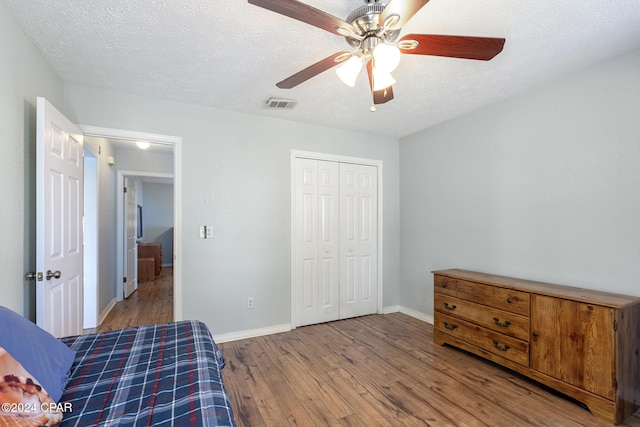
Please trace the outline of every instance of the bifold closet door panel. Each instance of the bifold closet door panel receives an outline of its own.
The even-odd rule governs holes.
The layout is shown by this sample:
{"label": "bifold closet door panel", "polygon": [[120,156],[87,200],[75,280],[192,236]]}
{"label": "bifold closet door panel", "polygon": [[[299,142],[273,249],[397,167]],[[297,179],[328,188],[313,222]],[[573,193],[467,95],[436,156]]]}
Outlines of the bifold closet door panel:
{"label": "bifold closet door panel", "polygon": [[373,166],[340,163],[340,315],[340,319],[375,313],[377,308],[377,168]]}
{"label": "bifold closet door panel", "polygon": [[300,326],[339,319],[339,311],[339,196],[339,168],[337,163],[307,159],[296,159],[295,178],[295,222],[296,220],[294,281],[296,300],[296,326]]}

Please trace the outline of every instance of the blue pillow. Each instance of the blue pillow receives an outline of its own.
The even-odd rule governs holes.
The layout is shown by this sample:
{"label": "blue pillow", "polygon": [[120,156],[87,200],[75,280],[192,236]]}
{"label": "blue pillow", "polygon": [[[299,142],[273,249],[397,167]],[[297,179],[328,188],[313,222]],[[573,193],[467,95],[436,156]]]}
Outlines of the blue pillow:
{"label": "blue pillow", "polygon": [[75,352],[60,341],[27,319],[4,307],[0,306],[0,347],[2,347],[29,372],[33,375],[38,382],[42,385],[53,401],[57,403],[61,397],[68,378],[70,369],[75,357]]}

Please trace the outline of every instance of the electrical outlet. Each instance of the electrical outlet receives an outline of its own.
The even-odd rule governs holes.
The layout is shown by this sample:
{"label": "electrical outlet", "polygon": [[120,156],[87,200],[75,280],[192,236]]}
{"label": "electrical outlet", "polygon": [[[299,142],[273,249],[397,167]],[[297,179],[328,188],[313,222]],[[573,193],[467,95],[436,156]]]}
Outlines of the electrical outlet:
{"label": "electrical outlet", "polygon": [[247,300],[247,308],[249,309],[253,309],[254,307],[254,299],[251,297],[250,296]]}

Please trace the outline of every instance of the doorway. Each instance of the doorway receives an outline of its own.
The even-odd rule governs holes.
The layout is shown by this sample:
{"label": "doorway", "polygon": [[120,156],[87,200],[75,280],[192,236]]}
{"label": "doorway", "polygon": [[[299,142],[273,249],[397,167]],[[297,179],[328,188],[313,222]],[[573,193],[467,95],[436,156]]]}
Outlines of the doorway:
{"label": "doorway", "polygon": [[[122,197],[118,197],[118,224],[117,235],[122,237],[122,245],[118,245],[118,260],[122,260],[122,277],[127,279],[122,281],[122,286],[118,288],[118,302],[132,294],[137,288],[137,283],[140,278],[140,274],[137,270],[138,262],[137,250],[150,245],[159,246],[160,260],[154,260],[154,278],[162,267],[169,264],[173,267],[173,254],[175,222],[174,212],[159,212],[169,207],[158,204],[163,200],[170,199],[172,206],[175,195],[174,175],[170,173],[161,173],[119,170],[117,174],[117,191]],[[145,188],[160,187],[164,188],[159,201],[157,197],[150,197],[151,191],[144,192]],[[151,227],[159,225],[157,218],[161,218],[162,230],[152,230]],[[135,223],[132,237],[130,223],[133,219]],[[133,197],[133,212],[128,205]],[[132,238],[134,240],[132,249]],[[142,254],[146,256],[151,254]]]}
{"label": "doorway", "polygon": [[[123,164],[122,159],[111,158],[109,165],[117,169],[115,181],[112,185],[114,194],[113,199],[110,205],[115,215],[113,254],[111,272],[108,276],[108,283],[98,290],[98,324],[102,321],[117,302],[123,300],[123,279],[125,275],[124,250],[124,223],[123,218],[124,204],[123,198],[117,195],[124,186],[124,176],[144,176],[149,178],[170,180],[174,184],[173,205],[173,278],[173,308],[174,320],[182,320],[182,247],[181,243],[182,229],[182,195],[181,191],[182,171],[182,139],[178,137],[107,128],[79,125],[87,137],[123,142],[144,141],[168,147],[173,153],[173,173],[162,173],[136,170],[131,168],[120,170],[117,166]],[[105,300],[109,301],[105,308]]]}

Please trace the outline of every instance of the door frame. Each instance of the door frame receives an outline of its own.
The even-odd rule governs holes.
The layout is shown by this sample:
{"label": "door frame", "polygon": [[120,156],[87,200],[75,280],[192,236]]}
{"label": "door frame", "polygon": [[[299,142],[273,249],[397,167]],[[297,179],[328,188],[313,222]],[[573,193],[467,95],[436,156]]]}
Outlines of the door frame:
{"label": "door frame", "polygon": [[[118,171],[116,191],[120,191],[123,187],[123,173],[136,176],[157,176],[172,177],[174,184],[174,239],[173,272],[173,306],[174,320],[183,320],[182,303],[182,186],[182,137],[126,130],[83,125],[77,125],[86,136],[126,140],[142,140],[169,145],[173,145],[174,167],[173,175],[133,171]],[[116,249],[118,254],[116,258],[116,301],[121,301],[123,297],[123,290],[124,264],[122,256],[124,226],[122,217],[123,201],[121,197],[116,197],[117,204],[116,225]]]}
{"label": "door frame", "polygon": [[99,199],[98,195],[99,187],[99,153],[94,152],[91,147],[85,144],[84,149],[84,222],[84,226],[83,289],[83,329],[97,328],[99,322],[98,303],[98,262],[100,254],[99,245]]}
{"label": "door frame", "polygon": [[[116,218],[117,222],[116,231],[118,233],[117,246],[117,263],[118,267],[116,279],[117,279],[117,290],[118,294],[116,300],[121,302],[124,298],[124,285],[123,281],[118,279],[127,276],[124,263],[124,258],[126,255],[126,238],[125,215],[126,217],[125,209],[124,196],[125,178],[155,178],[172,179],[174,187],[174,200],[175,198],[175,178],[174,174],[164,173],[159,173],[135,171],[117,170],[117,181],[116,190],[118,194],[116,207],[117,211]],[[176,237],[175,233],[176,227],[175,216],[174,218],[174,241]]]}
{"label": "door frame", "polygon": [[377,167],[378,190],[377,211],[378,218],[377,229],[377,313],[382,313],[383,309],[383,160],[378,160],[323,153],[295,150],[291,150],[290,167],[291,165],[290,185],[291,199],[291,215],[290,219],[291,229],[291,270],[290,275],[291,297],[291,328],[295,329],[296,322],[295,315],[296,292],[295,281],[295,263],[296,255],[295,251],[296,235],[297,231],[295,217],[295,168],[296,159],[301,158],[324,161],[331,161],[335,162],[357,164]]}

